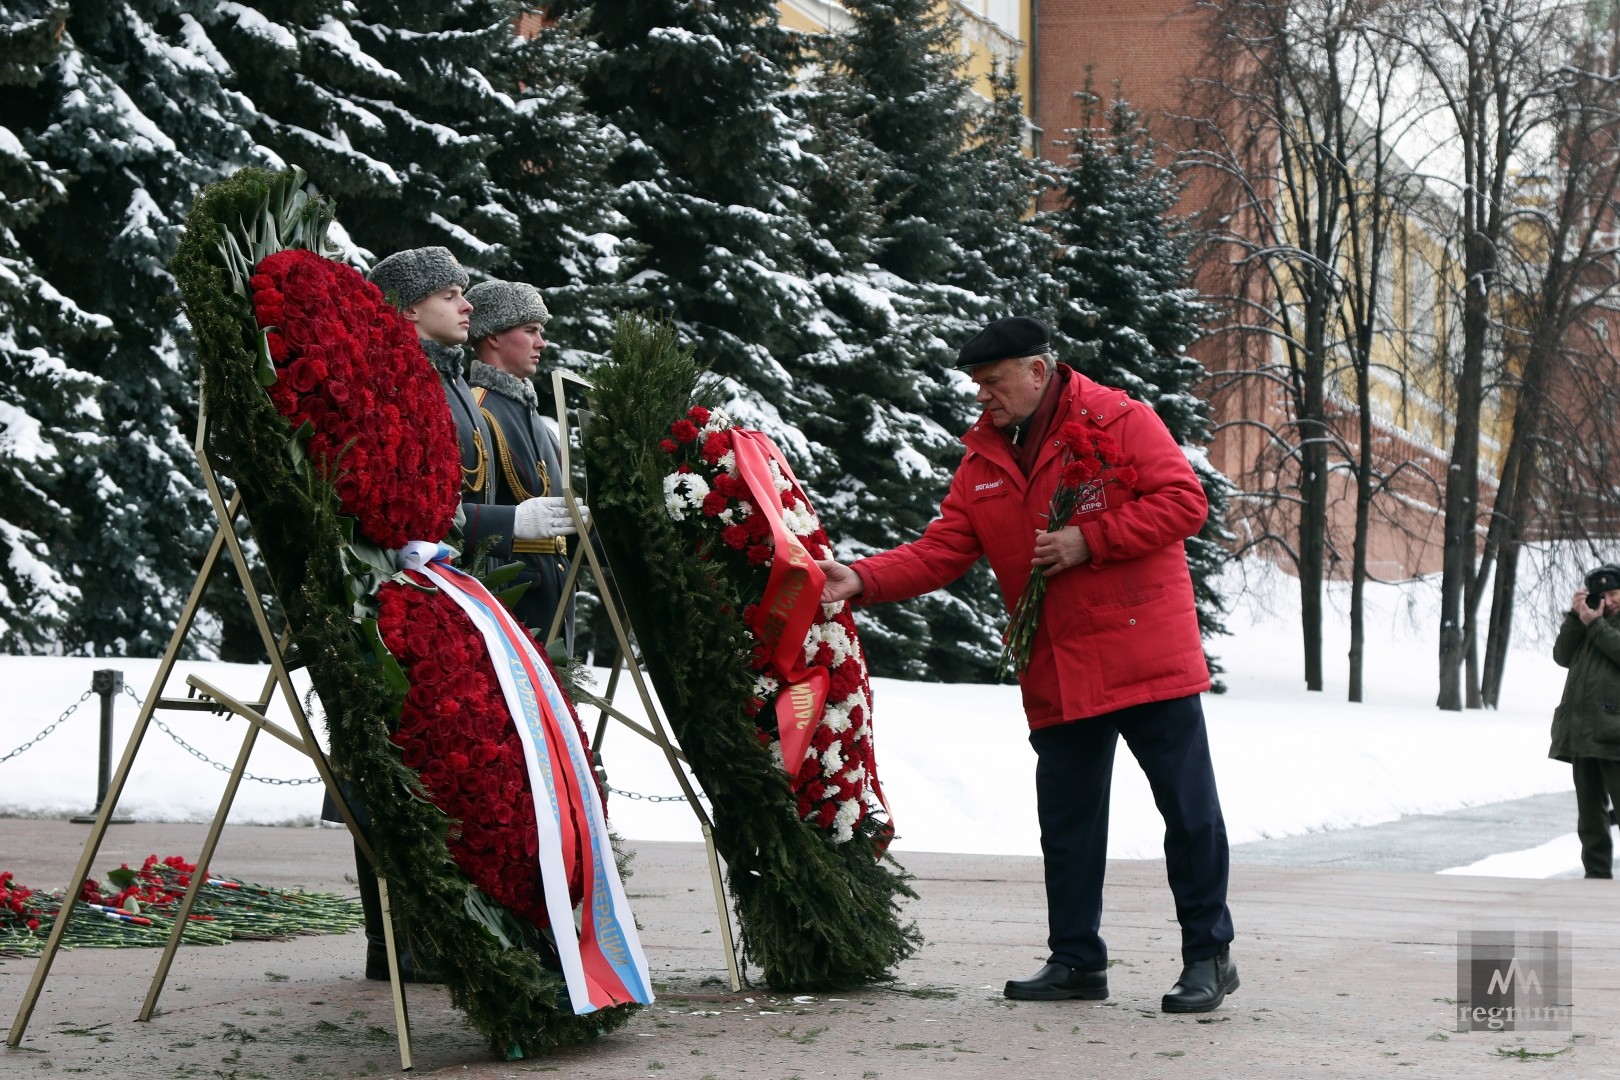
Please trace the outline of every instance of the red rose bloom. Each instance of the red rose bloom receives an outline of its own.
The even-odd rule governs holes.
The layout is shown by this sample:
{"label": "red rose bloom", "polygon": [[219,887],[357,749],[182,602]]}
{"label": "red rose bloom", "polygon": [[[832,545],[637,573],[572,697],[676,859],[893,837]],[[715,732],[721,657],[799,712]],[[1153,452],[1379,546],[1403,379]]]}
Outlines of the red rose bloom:
{"label": "red rose bloom", "polygon": [[411,540],[437,541],[447,533],[460,500],[456,435],[443,391],[410,326],[356,270],[305,250],[289,249],[263,259],[250,281],[256,320],[265,334],[278,379],[269,389],[270,400],[296,431],[307,422],[314,430],[307,448],[316,472],[338,489],[343,511],[357,518],[361,534],[385,548],[396,548]]}
{"label": "red rose bloom", "polygon": [[[448,844],[453,859],[474,884],[517,916],[539,926],[548,925],[543,888],[534,857],[538,849],[533,796],[520,736],[513,724],[493,668],[473,624],[448,595],[388,582],[379,591],[379,630],[385,643],[413,684],[406,696],[393,741],[400,746],[403,762],[417,771],[428,798],[457,822]],[[577,873],[569,888],[576,905],[584,895],[583,877]],[[575,725],[583,745],[589,744],[571,708],[569,717],[558,720]],[[584,822],[576,822],[576,837],[585,835]]]}

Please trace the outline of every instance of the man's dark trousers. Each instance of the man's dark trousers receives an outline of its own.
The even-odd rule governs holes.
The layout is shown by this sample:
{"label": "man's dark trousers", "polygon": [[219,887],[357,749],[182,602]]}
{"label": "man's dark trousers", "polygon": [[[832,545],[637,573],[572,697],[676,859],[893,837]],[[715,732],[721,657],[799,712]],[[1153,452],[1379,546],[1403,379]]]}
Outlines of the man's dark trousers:
{"label": "man's dark trousers", "polygon": [[1229,849],[1213,773],[1200,697],[1194,696],[1131,707],[1096,717],[1032,731],[1029,738],[1038,755],[1036,782],[1049,916],[1051,961],[1087,971],[1107,967],[1106,947],[1099,934],[1106,860],[1110,794],[1115,748],[1121,735],[1145,773],[1166,826],[1165,849],[1168,876],[1181,928],[1184,963],[1207,958],[1222,952],[1234,935],[1227,903]]}
{"label": "man's dark trousers", "polygon": [[1611,878],[1613,845],[1609,804],[1611,800],[1620,808],[1620,761],[1577,756],[1572,763],[1578,814],[1578,835],[1582,845],[1582,860],[1586,878]]}

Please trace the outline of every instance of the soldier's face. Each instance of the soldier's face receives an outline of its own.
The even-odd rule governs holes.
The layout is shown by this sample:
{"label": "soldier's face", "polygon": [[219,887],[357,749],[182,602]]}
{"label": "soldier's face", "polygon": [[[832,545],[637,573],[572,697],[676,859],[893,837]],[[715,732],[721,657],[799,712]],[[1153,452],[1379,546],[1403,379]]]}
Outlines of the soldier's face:
{"label": "soldier's face", "polygon": [[467,340],[470,314],[473,309],[471,304],[464,298],[461,287],[454,285],[423,298],[405,309],[402,314],[414,324],[419,338],[431,340],[444,345],[460,345]]}
{"label": "soldier's face", "polygon": [[1016,425],[1032,414],[1040,403],[1049,374],[1047,362],[1042,359],[1010,358],[973,368],[970,375],[978,387],[976,401],[982,405],[996,428],[1003,429]]}
{"label": "soldier's face", "polygon": [[530,322],[490,335],[479,342],[479,360],[519,378],[531,378],[537,372],[541,355],[547,344],[543,336],[543,326],[538,322]]}

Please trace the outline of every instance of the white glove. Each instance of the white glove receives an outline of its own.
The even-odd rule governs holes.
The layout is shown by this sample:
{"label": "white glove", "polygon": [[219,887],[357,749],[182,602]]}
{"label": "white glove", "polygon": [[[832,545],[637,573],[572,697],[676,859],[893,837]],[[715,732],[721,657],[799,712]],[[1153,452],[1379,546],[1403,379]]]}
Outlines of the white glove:
{"label": "white glove", "polygon": [[[547,539],[578,534],[564,497],[558,496],[544,496],[529,499],[517,505],[514,520],[514,533],[516,538],[522,540]],[[580,509],[588,529],[589,523],[589,509],[581,505]]]}

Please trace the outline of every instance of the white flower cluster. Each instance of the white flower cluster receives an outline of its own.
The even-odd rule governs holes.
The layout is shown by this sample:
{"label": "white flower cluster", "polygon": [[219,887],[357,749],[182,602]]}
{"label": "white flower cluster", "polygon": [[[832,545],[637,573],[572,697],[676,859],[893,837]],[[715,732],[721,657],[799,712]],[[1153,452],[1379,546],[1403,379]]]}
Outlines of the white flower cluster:
{"label": "white flower cluster", "polygon": [[812,625],[805,639],[804,654],[806,663],[813,662],[818,654],[820,644],[826,642],[832,655],[829,667],[838,667],[856,652],[856,647],[844,627],[835,622],[828,620]]}
{"label": "white flower cluster", "polygon": [[664,479],[665,507],[673,520],[684,521],[689,511],[700,512],[704,500],[710,492],[709,483],[695,472],[678,472],[667,475]]}
{"label": "white flower cluster", "polygon": [[786,493],[791,489],[792,483],[782,471],[778,462],[774,459],[768,459],[767,464],[773,483],[778,493]]}
{"label": "white flower cluster", "polygon": [[841,743],[835,743],[820,757],[829,780],[845,780],[863,793],[862,797],[852,798],[839,803],[831,827],[831,838],[834,843],[843,843],[853,839],[853,827],[861,815],[864,800],[870,812],[870,805],[875,802],[863,765],[856,761],[839,775],[844,762]]}
{"label": "white flower cluster", "polygon": [[850,800],[840,806],[835,816],[832,827],[832,842],[837,843],[847,842],[853,838],[853,827],[861,812],[861,806],[859,800]]}
{"label": "white flower cluster", "polygon": [[863,716],[869,715],[870,705],[864,693],[858,690],[841,701],[835,702],[828,702],[824,709],[823,722],[833,733],[842,734],[849,730],[852,723],[852,714],[856,707],[860,708]]}

